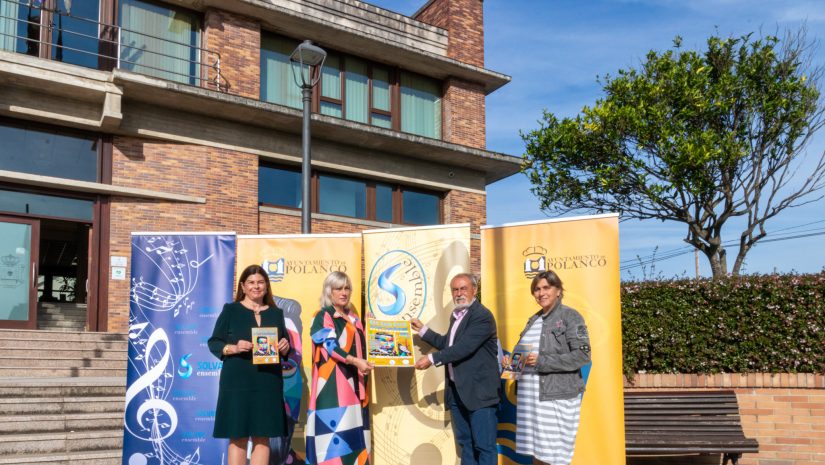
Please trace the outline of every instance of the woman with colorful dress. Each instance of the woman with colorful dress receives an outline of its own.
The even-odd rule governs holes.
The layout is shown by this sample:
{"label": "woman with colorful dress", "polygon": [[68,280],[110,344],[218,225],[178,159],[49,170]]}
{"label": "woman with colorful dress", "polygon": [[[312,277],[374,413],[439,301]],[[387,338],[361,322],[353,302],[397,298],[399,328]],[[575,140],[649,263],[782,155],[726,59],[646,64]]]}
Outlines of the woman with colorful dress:
{"label": "woman with colorful dress", "polygon": [[351,279],[343,272],[333,272],[328,275],[324,281],[321,299],[321,308],[315,316],[310,331],[313,346],[312,363],[312,379],[306,428],[306,460],[309,465],[369,465],[370,443],[367,376],[374,366],[366,360],[366,342],[363,325],[350,301],[352,290]]}
{"label": "woman with colorful dress", "polygon": [[[520,336],[519,344],[530,344],[534,348],[523,361],[524,366],[518,382],[517,399],[516,452],[533,457],[533,465],[567,465],[571,462],[579,424],[581,401],[585,386],[580,369],[590,362],[590,349],[588,332],[583,317],[575,310],[561,303],[564,288],[556,272],[546,271],[537,274],[531,282],[531,291],[540,308],[528,321]],[[505,367],[511,360],[504,358]]]}
{"label": "woman with colorful dress", "polygon": [[259,265],[250,265],[240,274],[235,302],[226,304],[217,320],[212,336],[208,341],[209,350],[223,361],[221,373],[213,437],[230,439],[227,460],[229,465],[246,465],[247,447],[250,437],[253,445],[250,465],[268,465],[270,452],[269,438],[287,436],[284,402],[282,368],[280,364],[252,364],[252,327],[278,328],[277,350],[283,358],[290,352],[290,345],[282,311],[275,306],[267,273]]}

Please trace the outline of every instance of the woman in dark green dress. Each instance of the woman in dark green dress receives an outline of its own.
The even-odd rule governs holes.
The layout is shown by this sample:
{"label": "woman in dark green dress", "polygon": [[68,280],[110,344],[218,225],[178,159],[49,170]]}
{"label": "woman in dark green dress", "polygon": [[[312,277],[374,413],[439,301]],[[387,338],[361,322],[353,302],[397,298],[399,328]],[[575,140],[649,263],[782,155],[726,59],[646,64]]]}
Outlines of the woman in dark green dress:
{"label": "woman in dark green dress", "polygon": [[212,336],[208,342],[209,350],[224,362],[221,373],[213,436],[217,438],[229,438],[228,465],[246,465],[246,454],[249,438],[253,443],[250,465],[267,465],[269,460],[269,438],[287,436],[287,431],[283,392],[282,367],[278,364],[252,364],[252,327],[277,327],[279,340],[276,347],[283,358],[290,350],[282,309],[275,306],[267,273],[259,265],[251,265],[244,270],[240,276],[235,302],[226,304],[218,318]]}

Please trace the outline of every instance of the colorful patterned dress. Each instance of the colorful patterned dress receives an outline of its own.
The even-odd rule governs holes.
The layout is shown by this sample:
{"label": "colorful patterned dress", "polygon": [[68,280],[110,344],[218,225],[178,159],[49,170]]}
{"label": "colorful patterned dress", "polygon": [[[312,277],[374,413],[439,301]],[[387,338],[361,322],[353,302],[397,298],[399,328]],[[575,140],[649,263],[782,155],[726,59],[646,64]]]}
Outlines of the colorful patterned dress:
{"label": "colorful patterned dress", "polygon": [[364,330],[361,320],[352,311],[346,316],[337,314],[333,307],[324,307],[314,317],[310,332],[313,345],[313,361],[311,392],[308,407],[308,415],[306,427],[306,459],[308,464],[329,465],[369,465],[370,440],[367,381],[366,376],[359,374],[355,366],[345,364],[347,355],[364,358],[366,353]]}

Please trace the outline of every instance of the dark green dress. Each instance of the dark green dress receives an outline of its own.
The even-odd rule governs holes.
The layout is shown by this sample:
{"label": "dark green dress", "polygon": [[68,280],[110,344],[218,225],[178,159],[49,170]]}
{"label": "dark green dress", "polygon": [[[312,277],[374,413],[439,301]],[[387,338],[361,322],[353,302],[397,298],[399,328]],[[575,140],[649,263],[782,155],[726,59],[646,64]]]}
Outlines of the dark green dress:
{"label": "dark green dress", "polygon": [[[235,355],[223,356],[222,351],[226,344],[234,344],[241,340],[251,341],[251,328],[257,325],[253,312],[237,302],[225,304],[217,320],[212,336],[208,341],[208,347],[212,353],[223,361],[220,381],[213,436],[217,438],[274,437],[286,436],[287,432],[283,392],[282,367],[278,364],[252,365],[251,351]],[[262,327],[278,327],[279,339],[288,339],[282,310],[276,307],[271,307],[260,313]]]}

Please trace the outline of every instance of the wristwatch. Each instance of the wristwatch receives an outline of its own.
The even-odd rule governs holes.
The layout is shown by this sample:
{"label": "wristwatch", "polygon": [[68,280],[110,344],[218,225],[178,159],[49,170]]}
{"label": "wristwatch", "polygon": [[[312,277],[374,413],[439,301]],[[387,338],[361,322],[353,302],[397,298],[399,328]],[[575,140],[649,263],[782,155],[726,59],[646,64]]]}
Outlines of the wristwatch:
{"label": "wristwatch", "polygon": [[223,355],[229,355],[228,348],[229,348],[229,344],[227,344],[223,347],[222,351]]}

